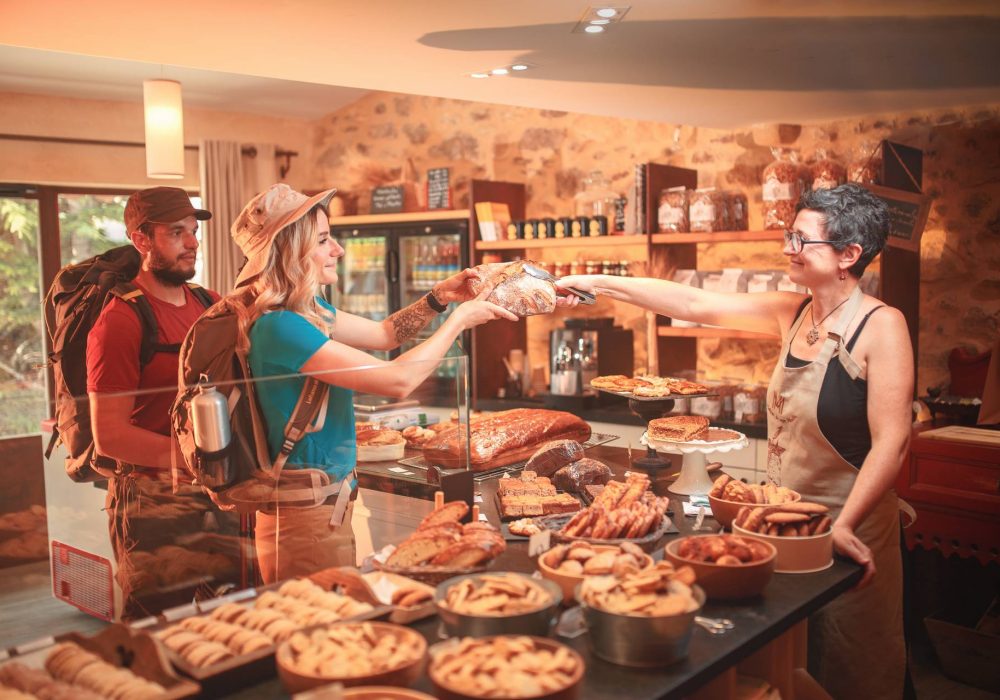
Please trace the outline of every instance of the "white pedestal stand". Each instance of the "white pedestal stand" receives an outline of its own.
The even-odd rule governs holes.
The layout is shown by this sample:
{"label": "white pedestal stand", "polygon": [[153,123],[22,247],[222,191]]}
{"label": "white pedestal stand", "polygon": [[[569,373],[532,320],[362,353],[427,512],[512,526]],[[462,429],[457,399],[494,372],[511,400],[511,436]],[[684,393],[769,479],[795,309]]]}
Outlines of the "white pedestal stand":
{"label": "white pedestal stand", "polygon": [[673,454],[680,454],[684,456],[681,474],[668,488],[670,492],[681,495],[706,495],[712,487],[713,481],[707,471],[707,454],[728,452],[743,449],[749,446],[749,440],[741,433],[736,433],[740,437],[730,440],[709,442],[705,441],[677,442],[650,441],[645,433],[642,437],[640,443],[653,447],[659,452]]}

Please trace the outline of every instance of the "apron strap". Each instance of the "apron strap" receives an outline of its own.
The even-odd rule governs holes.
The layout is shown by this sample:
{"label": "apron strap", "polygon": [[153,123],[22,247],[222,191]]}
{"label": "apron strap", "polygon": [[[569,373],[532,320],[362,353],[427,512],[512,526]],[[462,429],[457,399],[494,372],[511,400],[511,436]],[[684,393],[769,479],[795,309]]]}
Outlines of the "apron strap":
{"label": "apron strap", "polygon": [[[860,285],[857,285],[849,298],[843,311],[834,327],[829,331],[822,350],[814,361],[826,365],[835,354],[846,354],[838,351],[843,345],[843,338],[848,327],[860,309],[863,297]],[[855,369],[859,370],[855,364]]]}

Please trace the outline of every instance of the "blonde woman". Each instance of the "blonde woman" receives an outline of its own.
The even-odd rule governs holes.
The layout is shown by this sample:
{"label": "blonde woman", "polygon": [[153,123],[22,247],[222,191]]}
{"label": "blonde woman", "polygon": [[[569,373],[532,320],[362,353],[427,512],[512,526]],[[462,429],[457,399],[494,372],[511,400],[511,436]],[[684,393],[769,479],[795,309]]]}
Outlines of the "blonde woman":
{"label": "blonde woman", "polygon": [[[353,490],[356,455],[353,391],[400,397],[407,396],[432,373],[455,339],[462,331],[496,319],[518,320],[512,313],[474,296],[469,283],[477,274],[469,268],[437,284],[427,296],[378,323],[335,309],[319,296],[320,285],[337,283],[337,261],[345,251],[331,235],[326,208],[334,189],[308,197],[280,183],[251,199],[232,226],[232,236],[247,258],[230,299],[240,317],[240,343],[249,347],[248,363],[257,382],[257,398],[266,422],[272,460],[277,456],[284,439],[284,431],[309,373],[330,386],[324,429],[304,435],[291,452],[284,470],[310,468],[326,472],[331,482]],[[263,580],[269,582],[335,565],[354,565],[354,541],[350,526],[352,507],[337,511],[335,495],[314,508],[282,508],[280,512],[259,511],[255,535]],[[462,302],[431,337],[391,362],[378,359],[365,351],[391,349],[412,338],[451,302]]]}

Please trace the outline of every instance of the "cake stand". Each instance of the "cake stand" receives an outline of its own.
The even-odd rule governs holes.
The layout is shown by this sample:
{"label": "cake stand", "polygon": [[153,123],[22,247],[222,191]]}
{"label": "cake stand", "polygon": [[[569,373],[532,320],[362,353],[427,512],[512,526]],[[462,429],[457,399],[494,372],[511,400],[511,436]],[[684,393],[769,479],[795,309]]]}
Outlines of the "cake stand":
{"label": "cake stand", "polygon": [[681,474],[668,488],[670,492],[682,495],[706,495],[714,484],[707,470],[707,454],[724,453],[746,448],[750,445],[747,437],[738,431],[726,429],[709,427],[708,440],[697,440],[685,442],[657,441],[649,439],[648,433],[644,433],[640,441],[649,450],[666,453],[683,455],[683,464]]}

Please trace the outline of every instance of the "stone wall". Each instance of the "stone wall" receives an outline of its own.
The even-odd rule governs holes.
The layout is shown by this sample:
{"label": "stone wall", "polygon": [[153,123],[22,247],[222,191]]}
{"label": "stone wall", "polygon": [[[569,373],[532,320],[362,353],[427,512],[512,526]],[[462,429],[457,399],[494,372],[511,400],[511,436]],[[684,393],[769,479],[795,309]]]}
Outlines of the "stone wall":
{"label": "stone wall", "polygon": [[[634,163],[651,161],[698,169],[700,184],[744,191],[751,202],[750,229],[761,229],[760,173],[773,156],[769,148],[760,144],[765,129],[730,131],[377,92],[315,123],[313,187],[336,186],[357,197],[358,211],[365,211],[369,189],[375,185],[411,182],[420,185],[428,167],[450,167],[456,207],[468,207],[469,180],[476,178],[517,181],[526,184],[528,217],[553,216],[572,212],[573,198],[589,170],[601,169],[619,193],[630,192]],[[1000,106],[847,119],[785,131],[786,141],[809,161],[822,151],[846,163],[865,159],[883,137],[925,150],[923,189],[934,199],[922,244],[921,322],[918,388],[948,382],[947,356],[952,347],[964,343],[984,350],[1000,332]],[[766,381],[777,354],[777,344],[757,341],[703,340],[699,342],[699,373],[708,378],[730,377],[744,381]],[[700,245],[698,266],[705,270],[726,267],[785,268],[784,260],[777,243]],[[606,300],[588,313],[615,316],[618,322],[636,331],[636,365],[646,366],[646,322],[641,311]],[[535,366],[547,364],[547,330],[562,323],[560,315],[529,319],[529,353]],[[546,259],[567,261],[581,254],[604,258],[608,253],[569,249],[544,252]]]}

